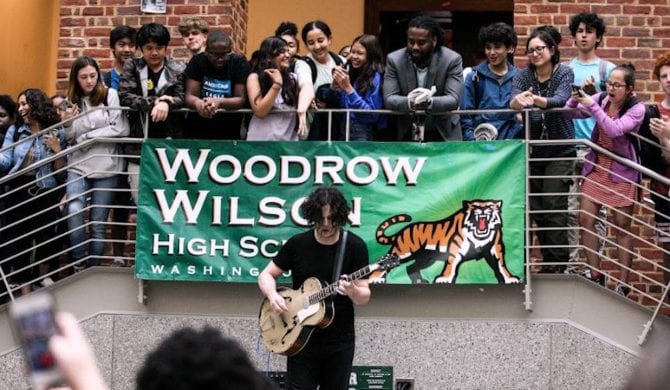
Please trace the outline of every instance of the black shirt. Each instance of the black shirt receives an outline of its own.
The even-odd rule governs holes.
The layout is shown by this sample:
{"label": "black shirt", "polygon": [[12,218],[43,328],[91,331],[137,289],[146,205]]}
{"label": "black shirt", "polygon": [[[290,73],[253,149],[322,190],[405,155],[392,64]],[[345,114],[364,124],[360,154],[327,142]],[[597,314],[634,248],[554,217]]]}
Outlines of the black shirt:
{"label": "black shirt", "polygon": [[[233,97],[236,84],[246,85],[246,80],[250,70],[250,66],[245,57],[235,53],[231,54],[223,68],[217,68],[212,65],[204,52],[192,57],[185,70],[185,78],[197,81],[201,83],[200,98],[211,97]],[[240,128],[242,120],[242,114],[233,114],[219,113],[213,119],[201,118],[198,114],[189,115],[189,121],[191,125],[186,135],[188,138],[205,139],[240,139]]]}
{"label": "black shirt", "polygon": [[[336,251],[340,241],[331,245],[323,245],[316,240],[313,229],[302,233],[298,234],[289,239],[282,247],[274,261],[277,266],[285,271],[292,271],[293,289],[299,288],[308,277],[315,277],[319,279],[326,285],[333,282],[333,271]],[[345,341],[353,340],[354,330],[354,313],[353,304],[350,298],[337,294],[334,298],[334,306],[335,314],[333,324],[322,330],[317,329],[311,336],[330,341],[338,340]],[[362,239],[349,231],[347,240],[341,274],[350,274],[368,265],[369,261],[367,246]]]}

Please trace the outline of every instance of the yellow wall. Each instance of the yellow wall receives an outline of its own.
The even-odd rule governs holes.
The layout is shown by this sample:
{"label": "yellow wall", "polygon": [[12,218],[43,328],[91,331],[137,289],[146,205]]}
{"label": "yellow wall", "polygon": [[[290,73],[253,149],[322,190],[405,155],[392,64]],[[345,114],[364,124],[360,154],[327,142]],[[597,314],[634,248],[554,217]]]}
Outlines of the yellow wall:
{"label": "yellow wall", "polygon": [[30,87],[40,88],[50,95],[55,94],[56,74],[58,22],[59,18],[59,0],[1,0],[0,11],[0,70],[0,94],[8,94],[15,99],[20,91]]}
{"label": "yellow wall", "polygon": [[[363,32],[364,22],[364,0],[334,0],[330,1],[318,0],[249,0],[248,25],[247,56],[258,49],[263,39],[274,34],[274,31],[281,21],[292,21],[298,26],[299,34],[304,24],[312,20],[320,19],[326,22],[332,30],[333,40],[331,49],[336,52],[343,46],[350,44],[352,40]],[[301,55],[308,51],[300,38]]]}

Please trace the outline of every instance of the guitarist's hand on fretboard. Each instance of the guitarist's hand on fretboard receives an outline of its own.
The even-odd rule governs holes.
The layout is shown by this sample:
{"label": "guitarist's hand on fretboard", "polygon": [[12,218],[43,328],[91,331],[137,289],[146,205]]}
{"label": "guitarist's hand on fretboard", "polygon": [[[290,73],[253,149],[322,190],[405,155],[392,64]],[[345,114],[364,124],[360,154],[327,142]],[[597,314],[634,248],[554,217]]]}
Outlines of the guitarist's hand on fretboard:
{"label": "guitarist's hand on fretboard", "polygon": [[365,304],[369,301],[370,292],[367,280],[360,280],[362,279],[351,281],[347,275],[342,275],[335,290],[340,294],[349,297],[356,305]]}

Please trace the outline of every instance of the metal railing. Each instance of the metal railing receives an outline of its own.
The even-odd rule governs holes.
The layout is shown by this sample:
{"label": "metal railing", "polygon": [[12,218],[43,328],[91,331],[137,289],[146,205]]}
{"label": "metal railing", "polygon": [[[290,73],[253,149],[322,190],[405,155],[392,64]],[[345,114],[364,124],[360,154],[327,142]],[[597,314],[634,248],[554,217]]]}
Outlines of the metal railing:
{"label": "metal railing", "polygon": [[[611,282],[620,283],[621,279],[602,266],[604,261],[611,262],[616,269],[626,268],[631,275],[662,293],[651,293],[630,282],[626,283],[627,287],[640,296],[654,302],[655,310],[638,342],[643,343],[651,326],[663,307],[670,285],[659,281],[633,266],[625,266],[615,258],[604,253],[596,253],[601,257],[601,268],[594,267],[582,260],[575,262],[562,261],[549,263],[533,260],[534,251],[543,249],[542,245],[535,243],[533,235],[543,231],[578,229],[581,233],[586,230],[582,227],[563,226],[556,228],[543,228],[531,225],[535,213],[568,213],[570,210],[530,210],[530,199],[537,196],[584,196],[582,192],[537,194],[529,192],[531,179],[547,179],[586,180],[582,175],[552,176],[532,176],[530,168],[531,164],[544,161],[569,161],[573,163],[584,162],[576,157],[550,158],[531,158],[529,152],[531,146],[578,145],[589,148],[666,185],[670,185],[670,179],[634,162],[622,157],[587,140],[525,140],[528,169],[526,200],[526,284],[524,290],[524,303],[527,310],[532,310],[532,277],[537,267],[575,265],[603,273]],[[63,244],[74,230],[61,228],[69,217],[60,211],[65,203],[61,200],[43,211],[54,211],[62,215],[39,226],[55,233],[48,238],[16,252],[9,251],[17,242],[34,236],[34,232],[26,232],[21,235],[11,235],[12,229],[34,217],[29,215],[8,224],[3,223],[0,227],[0,275],[4,288],[0,288],[0,300],[14,299],[15,294],[47,279],[72,273],[90,259],[89,255],[72,263],[67,257],[71,247]],[[143,142],[142,138],[96,138],[70,147],[50,157],[38,161],[10,175],[0,178],[0,188],[12,181],[60,158],[65,158],[74,152],[87,148],[98,142],[125,144]],[[108,234],[104,240],[105,244],[125,246],[129,255],[108,252],[99,258],[105,263],[119,257],[128,264],[132,264],[135,241],[126,234],[125,238],[109,238],[109,230],[116,228],[129,229],[135,225],[130,220],[120,221],[109,217],[104,224]],[[616,240],[601,236],[608,247],[629,252],[639,264],[644,264],[644,268],[670,272],[662,263],[662,259],[650,258],[631,248],[622,247]],[[60,180],[56,187],[37,193],[35,197],[18,204],[5,204],[0,210],[0,221],[4,221],[7,214],[21,207],[29,207],[31,202],[54,193],[63,193],[67,183]],[[335,109],[322,111],[328,112],[328,139],[333,140],[335,136],[332,131],[333,114],[350,112],[377,113],[391,115],[408,115],[403,113],[386,110],[356,110]],[[645,231],[664,235],[654,224],[638,217],[633,213],[628,217]],[[659,253],[670,254],[654,240],[638,235],[634,239]],[[659,213],[644,199],[632,200],[637,209],[651,215]],[[518,113],[513,110],[459,110],[447,114]],[[0,206],[15,192],[35,187],[34,181],[0,194]],[[127,211],[133,215],[136,211],[135,204],[102,205],[114,211]],[[62,125],[58,124],[0,150],[2,152],[24,142],[31,142],[35,138]],[[32,271],[36,276],[18,285],[9,283],[17,274]],[[646,194],[653,194],[659,199],[670,201],[667,194],[657,193],[639,183],[630,183]],[[28,255],[33,257],[28,265],[15,269],[11,266],[17,258]],[[597,215],[590,215],[605,224],[611,232],[618,227]],[[345,140],[349,140],[350,116],[345,114]],[[120,171],[111,173],[119,176],[121,180],[127,180],[132,173]],[[525,109],[520,112],[526,117],[526,124],[530,123],[530,113],[539,109]],[[37,258],[36,253],[57,245],[46,256]],[[127,197],[130,189],[121,187],[113,190]],[[120,154],[127,161],[139,160],[139,156]],[[63,176],[68,166],[53,172],[53,176]],[[88,202],[81,212],[89,213],[95,206]],[[41,273],[34,270],[52,264],[49,270]],[[90,236],[78,245],[89,245],[93,240]],[[241,113],[252,113],[249,109],[224,112]],[[106,155],[91,155],[86,159],[95,159]],[[582,253],[594,250],[580,246]],[[89,219],[82,228],[90,228],[91,223]],[[120,109],[100,107],[93,110]],[[562,108],[543,111],[562,111]],[[566,250],[573,249],[568,242]],[[89,190],[85,195],[90,196],[93,190]],[[426,113],[419,112],[414,114],[420,116]],[[531,134],[527,127],[526,134]],[[76,117],[87,115],[83,113]]]}

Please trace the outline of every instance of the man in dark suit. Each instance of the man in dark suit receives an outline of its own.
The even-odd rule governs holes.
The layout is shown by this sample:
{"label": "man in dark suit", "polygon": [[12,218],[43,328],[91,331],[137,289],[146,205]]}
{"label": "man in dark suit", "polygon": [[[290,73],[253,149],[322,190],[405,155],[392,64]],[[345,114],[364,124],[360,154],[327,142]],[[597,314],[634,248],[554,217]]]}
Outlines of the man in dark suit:
{"label": "man in dark suit", "polygon": [[[462,59],[459,54],[443,46],[444,31],[433,18],[426,16],[419,16],[412,19],[409,23],[407,34],[407,48],[394,51],[387,56],[383,88],[385,105],[387,109],[409,113],[426,110],[426,117],[410,115],[397,117],[397,140],[401,141],[420,138],[413,134],[420,124],[425,125],[422,141],[462,140],[458,115],[435,115],[458,109],[463,80],[462,75]],[[434,85],[436,93],[428,98],[415,100],[411,98],[413,89],[422,88],[430,90]]]}

